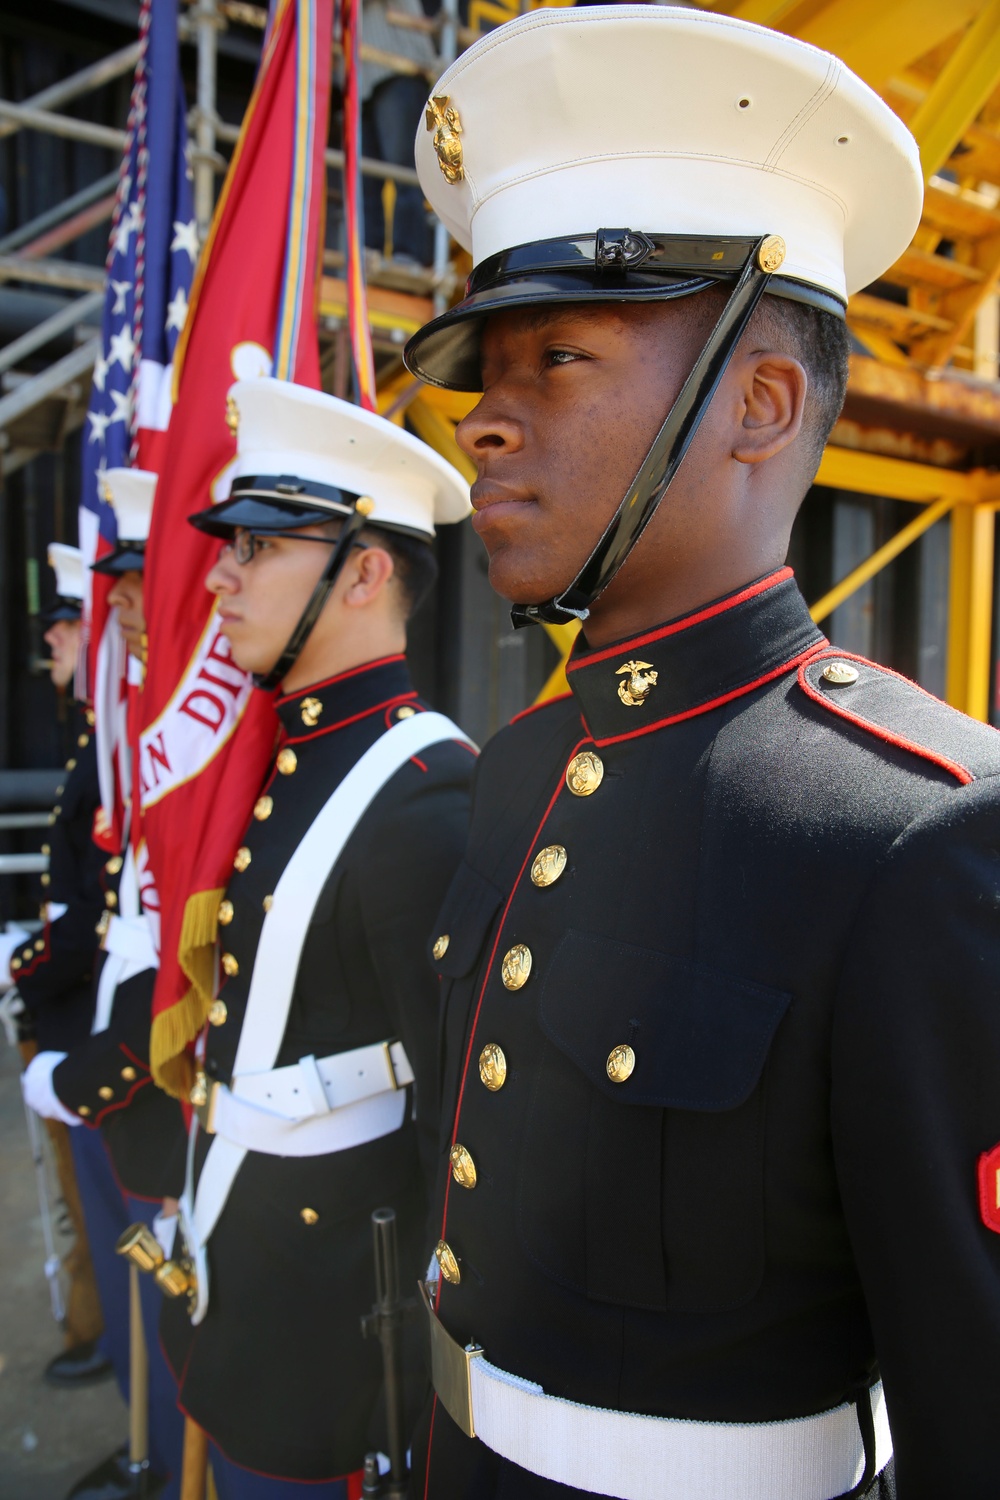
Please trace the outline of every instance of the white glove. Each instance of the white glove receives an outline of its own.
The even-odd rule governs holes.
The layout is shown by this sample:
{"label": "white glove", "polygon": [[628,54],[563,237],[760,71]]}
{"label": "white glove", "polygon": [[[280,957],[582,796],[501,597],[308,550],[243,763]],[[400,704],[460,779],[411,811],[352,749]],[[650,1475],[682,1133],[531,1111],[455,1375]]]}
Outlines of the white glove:
{"label": "white glove", "polygon": [[66,1052],[44,1051],[35,1056],[21,1075],[21,1087],[26,1104],[42,1117],[59,1120],[70,1126],[78,1126],[84,1124],[80,1117],[66,1108],[58,1098],[52,1083],[52,1076],[55,1069],[67,1056]]}
{"label": "white glove", "polygon": [[9,986],[15,982],[10,970],[10,961],[20,947],[32,941],[32,935],[26,930],[14,925],[8,925],[4,931],[0,932],[0,986]]}
{"label": "white glove", "polygon": [[7,1044],[12,1047],[17,1045],[19,1036],[18,1017],[24,1014],[25,1010],[24,1002],[16,987],[10,987],[5,992],[0,1000],[0,1025],[5,1033]]}

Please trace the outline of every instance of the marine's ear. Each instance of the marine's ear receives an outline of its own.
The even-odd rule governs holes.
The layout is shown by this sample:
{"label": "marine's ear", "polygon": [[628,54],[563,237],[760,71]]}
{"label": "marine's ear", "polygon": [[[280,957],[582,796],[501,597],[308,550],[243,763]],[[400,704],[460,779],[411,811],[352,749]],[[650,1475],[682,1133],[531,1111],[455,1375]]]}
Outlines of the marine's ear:
{"label": "marine's ear", "polygon": [[741,463],[756,464],[774,457],[788,447],[798,436],[802,428],[808,388],[808,377],[802,365],[791,356],[775,352],[758,352],[744,357],[734,372],[740,380],[742,393],[742,421],[732,449],[732,457]]}

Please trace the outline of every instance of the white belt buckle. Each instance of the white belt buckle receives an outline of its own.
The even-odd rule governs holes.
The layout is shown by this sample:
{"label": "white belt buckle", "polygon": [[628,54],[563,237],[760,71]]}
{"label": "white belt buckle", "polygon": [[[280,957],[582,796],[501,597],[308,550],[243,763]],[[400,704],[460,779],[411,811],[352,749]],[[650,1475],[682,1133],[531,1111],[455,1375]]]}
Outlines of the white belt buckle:
{"label": "white belt buckle", "polygon": [[482,1347],[470,1345],[464,1348],[449,1334],[438,1318],[432,1302],[430,1286],[422,1280],[418,1282],[422,1304],[426,1312],[430,1346],[431,1379],[434,1389],[449,1415],[467,1437],[476,1437],[472,1398],[471,1369],[472,1361],[483,1354]]}

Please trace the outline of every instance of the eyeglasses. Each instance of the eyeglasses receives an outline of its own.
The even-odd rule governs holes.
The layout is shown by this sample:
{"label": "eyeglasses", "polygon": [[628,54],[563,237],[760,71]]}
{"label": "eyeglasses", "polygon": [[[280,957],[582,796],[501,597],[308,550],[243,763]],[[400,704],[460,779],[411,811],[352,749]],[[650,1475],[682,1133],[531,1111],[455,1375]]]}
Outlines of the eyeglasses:
{"label": "eyeglasses", "polygon": [[[266,541],[275,536],[299,541],[314,542],[329,546],[336,546],[339,538],[335,537],[321,537],[306,535],[299,531],[287,530],[269,530],[265,533],[258,534],[246,529],[237,529],[230,540],[223,543],[220,549],[220,557],[231,552],[234,560],[239,566],[245,566],[252,561],[260,541]],[[366,548],[368,544],[354,540],[353,545],[362,549]]]}

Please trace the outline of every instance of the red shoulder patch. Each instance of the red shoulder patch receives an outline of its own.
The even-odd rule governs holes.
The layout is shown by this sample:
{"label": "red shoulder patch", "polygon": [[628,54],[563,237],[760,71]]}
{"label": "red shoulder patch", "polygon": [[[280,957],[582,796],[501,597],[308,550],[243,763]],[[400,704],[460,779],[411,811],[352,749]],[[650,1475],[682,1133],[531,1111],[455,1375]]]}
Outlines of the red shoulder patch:
{"label": "red shoulder patch", "polygon": [[978,1163],[978,1194],[981,1218],[985,1226],[1000,1235],[1000,1143],[991,1150],[980,1155]]}

